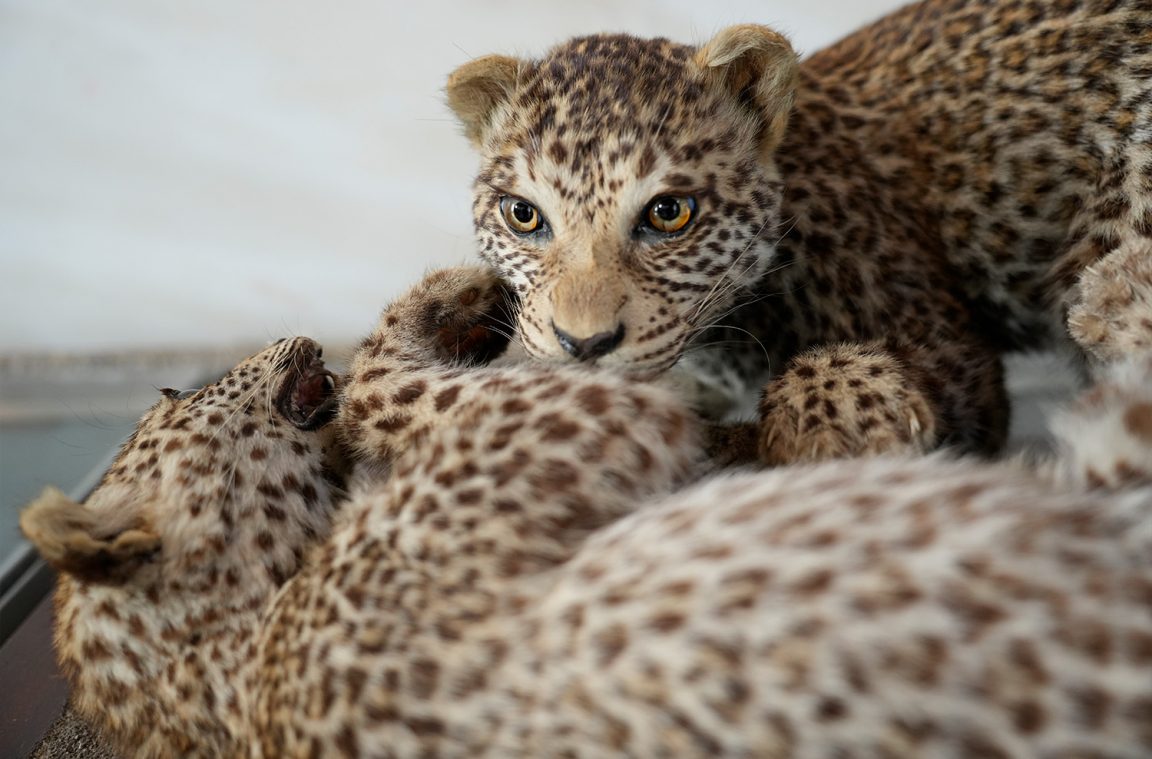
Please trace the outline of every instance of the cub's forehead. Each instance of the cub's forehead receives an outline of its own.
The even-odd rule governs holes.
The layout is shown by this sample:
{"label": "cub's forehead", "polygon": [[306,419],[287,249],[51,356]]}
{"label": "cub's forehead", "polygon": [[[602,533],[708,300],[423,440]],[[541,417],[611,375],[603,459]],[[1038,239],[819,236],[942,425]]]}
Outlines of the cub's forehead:
{"label": "cub's forehead", "polygon": [[520,71],[513,108],[524,117],[523,125],[536,134],[551,132],[612,132],[654,135],[667,125],[668,119],[691,112],[693,105],[706,95],[702,71],[690,60],[695,48],[663,39],[643,39],[626,35],[598,35],[574,39],[553,48],[540,60],[525,62]]}

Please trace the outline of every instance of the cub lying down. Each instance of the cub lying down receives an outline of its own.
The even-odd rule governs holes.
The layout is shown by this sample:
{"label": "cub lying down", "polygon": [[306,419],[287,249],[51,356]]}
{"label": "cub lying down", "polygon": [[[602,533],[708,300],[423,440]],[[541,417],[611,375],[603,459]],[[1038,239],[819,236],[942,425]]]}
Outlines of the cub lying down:
{"label": "cub lying down", "polygon": [[[1129,366],[1089,394],[1064,420],[1066,450],[1052,472],[941,458],[859,460],[714,478],[685,488],[701,457],[693,417],[663,390],[588,371],[540,367],[467,367],[461,359],[488,352],[501,291],[480,269],[436,272],[388,308],[352,362],[334,425],[332,385],[315,344],[303,338],[278,343],[190,398],[164,398],[144,419],[106,480],[83,506],[49,491],[22,515],[24,531],[61,574],[56,644],[80,710],[130,756],[880,756],[1147,755],[1152,741],[1152,363]],[[357,459],[382,465],[344,500],[331,465],[335,431]]]}

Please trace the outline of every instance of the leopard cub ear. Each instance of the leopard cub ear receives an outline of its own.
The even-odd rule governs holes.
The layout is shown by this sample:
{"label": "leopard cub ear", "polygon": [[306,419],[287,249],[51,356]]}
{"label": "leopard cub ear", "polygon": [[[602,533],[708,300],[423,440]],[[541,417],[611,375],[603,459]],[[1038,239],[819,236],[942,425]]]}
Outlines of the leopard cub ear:
{"label": "leopard cub ear", "polygon": [[142,525],[133,513],[102,515],[72,500],[56,488],[49,487],[20,514],[20,526],[25,535],[52,567],[85,581],[116,584],[128,580],[141,565],[151,560],[160,549],[160,537],[146,525]]}
{"label": "leopard cub ear", "polygon": [[447,103],[460,121],[469,140],[478,148],[482,146],[497,110],[509,100],[514,90],[521,63],[518,59],[501,55],[488,55],[462,65],[450,74],[446,86]]}
{"label": "leopard cub ear", "polygon": [[786,37],[763,25],[744,24],[723,29],[696,51],[695,62],[738,100],[759,111],[764,121],[762,148],[767,152],[773,150],[782,139],[793,103],[798,74],[798,57]]}

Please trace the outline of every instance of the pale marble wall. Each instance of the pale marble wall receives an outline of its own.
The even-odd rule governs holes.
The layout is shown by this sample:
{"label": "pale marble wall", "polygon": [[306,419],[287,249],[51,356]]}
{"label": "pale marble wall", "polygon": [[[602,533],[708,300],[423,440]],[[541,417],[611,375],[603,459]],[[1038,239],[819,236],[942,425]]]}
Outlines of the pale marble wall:
{"label": "pale marble wall", "polygon": [[0,355],[44,350],[93,351],[251,343],[295,332],[344,342],[368,330],[381,304],[430,265],[471,259],[469,188],[475,161],[440,100],[446,73],[469,57],[493,51],[535,53],[572,34],[620,29],[699,42],[726,24],[757,19],[790,33],[801,50],[813,49],[900,2],[893,0],[709,0],[543,2],[522,0],[391,3],[368,0],[0,0]]}

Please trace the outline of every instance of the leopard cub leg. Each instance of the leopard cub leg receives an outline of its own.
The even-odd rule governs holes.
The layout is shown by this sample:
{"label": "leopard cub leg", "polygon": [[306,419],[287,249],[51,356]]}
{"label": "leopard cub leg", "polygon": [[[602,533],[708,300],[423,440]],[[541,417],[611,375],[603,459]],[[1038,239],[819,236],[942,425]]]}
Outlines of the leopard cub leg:
{"label": "leopard cub leg", "polygon": [[511,296],[507,286],[488,268],[476,266],[461,266],[435,270],[384,309],[375,331],[363,342],[367,345],[379,343],[402,349],[413,359],[419,356],[436,363],[486,364],[503,351],[508,344]]}
{"label": "leopard cub leg", "polygon": [[1112,362],[1125,357],[1152,350],[1152,241],[1141,239],[1127,242],[1083,271],[1074,292],[1074,299],[1067,318],[1069,332],[1090,357],[1100,363]]}
{"label": "leopard cub leg", "polygon": [[762,462],[771,466],[893,452],[923,452],[934,446],[937,436],[936,415],[930,403],[913,380],[910,371],[897,359],[877,345],[838,344],[821,347],[795,358],[787,371],[766,386],[761,400],[759,452]]}
{"label": "leopard cub leg", "polygon": [[465,381],[456,379],[465,365],[486,364],[507,345],[507,294],[504,286],[490,270],[480,267],[458,267],[434,271],[385,308],[373,332],[360,343],[350,362],[338,419],[338,430],[357,460],[387,461],[413,444],[445,408],[469,387]]}

